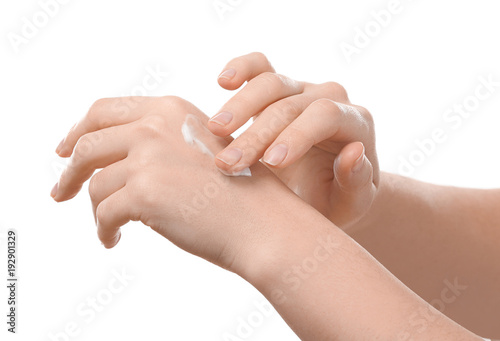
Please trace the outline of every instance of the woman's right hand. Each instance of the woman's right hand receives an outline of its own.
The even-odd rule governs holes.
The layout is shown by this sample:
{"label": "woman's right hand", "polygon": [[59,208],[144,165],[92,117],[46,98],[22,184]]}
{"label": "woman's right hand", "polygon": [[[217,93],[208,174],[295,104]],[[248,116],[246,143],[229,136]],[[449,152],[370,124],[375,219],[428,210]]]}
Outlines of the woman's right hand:
{"label": "woman's right hand", "polygon": [[304,200],[337,225],[345,229],[351,228],[367,214],[378,192],[380,175],[375,143],[375,134],[373,118],[365,108],[351,103],[344,88],[340,84],[333,82],[318,84],[297,81],[276,73],[267,58],[262,53],[253,53],[230,60],[217,80],[222,87],[229,90],[237,89],[246,81],[245,86],[227,102],[209,122],[208,128],[217,136],[228,136],[250,119],[254,118],[253,124],[218,154],[215,160],[216,165],[225,171],[230,172],[257,163],[261,158],[275,174]]}

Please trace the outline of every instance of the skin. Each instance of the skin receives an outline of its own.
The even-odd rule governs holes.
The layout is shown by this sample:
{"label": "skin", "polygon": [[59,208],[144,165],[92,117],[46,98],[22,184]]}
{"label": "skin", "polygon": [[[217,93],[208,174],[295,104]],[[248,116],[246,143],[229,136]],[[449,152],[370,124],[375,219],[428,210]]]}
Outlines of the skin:
{"label": "skin", "polygon": [[[295,81],[277,74],[265,56],[259,52],[232,59],[225,67],[218,80],[222,87],[229,90],[237,89],[247,82],[243,88],[221,108],[220,112],[231,112],[232,120],[225,125],[218,121],[218,113],[209,122],[209,129],[217,136],[228,136],[251,117],[255,118],[253,124],[217,156],[215,164],[226,171],[256,163],[262,157],[268,168],[304,200],[341,228],[362,245],[395,275],[418,294],[429,302],[435,302],[446,289],[445,281],[457,280],[468,288],[455,297],[446,299],[446,304],[436,303],[437,307],[454,320],[481,335],[500,338],[500,293],[500,249],[497,244],[500,239],[499,220],[500,191],[467,189],[432,185],[378,171],[373,120],[368,110],[349,102],[345,89],[337,83],[313,84]],[[272,148],[277,145],[286,145],[288,151],[282,163],[267,162]],[[223,162],[225,151],[236,148],[242,157],[234,166]],[[360,170],[353,171],[357,158],[363,159]],[[346,105],[355,109],[342,112],[336,104]]]}
{"label": "skin", "polygon": [[[208,125],[208,117],[191,104],[177,97],[127,98],[139,104],[125,110],[123,106],[124,98],[98,100],[82,120],[74,126],[57,149],[59,155],[72,158],[51,194],[57,202],[68,200],[77,194],[86,180],[92,177],[89,190],[98,229],[98,236],[106,248],[113,248],[120,239],[120,227],[130,220],[141,221],[181,248],[241,276],[263,293],[302,340],[481,340],[474,335],[433,308],[410,290],[388,271],[357,243],[323,215],[297,196],[264,165],[258,162],[251,167],[253,177],[227,177],[218,171],[210,156],[185,143],[181,133],[181,126],[188,114],[196,115],[204,126]],[[196,134],[212,152],[218,153],[229,144],[231,139],[216,137],[203,127]],[[208,193],[203,205],[193,201],[201,193]],[[423,322],[415,326],[415,318]],[[104,169],[92,176],[97,168]],[[295,279],[290,282],[291,273]]]}
{"label": "skin", "polygon": [[[368,110],[349,101],[346,91],[340,84],[332,82],[317,84],[296,81],[275,73],[267,58],[262,53],[254,53],[231,60],[217,80],[221,86],[231,90],[237,89],[246,81],[244,88],[231,98],[209,122],[208,127],[217,136],[228,136],[251,118],[255,118],[253,124],[227,147],[216,156],[215,162],[217,166],[227,172],[237,171],[255,163],[261,158],[280,179],[303,199],[339,226],[346,228],[356,222],[368,211],[376,194],[380,176],[375,146],[375,137],[373,120]],[[277,146],[286,147],[286,155],[278,165],[272,158],[271,150]],[[225,160],[232,159],[225,154],[242,156],[237,163],[230,165]],[[220,120],[221,112],[227,123],[227,112],[233,117],[225,126]]]}

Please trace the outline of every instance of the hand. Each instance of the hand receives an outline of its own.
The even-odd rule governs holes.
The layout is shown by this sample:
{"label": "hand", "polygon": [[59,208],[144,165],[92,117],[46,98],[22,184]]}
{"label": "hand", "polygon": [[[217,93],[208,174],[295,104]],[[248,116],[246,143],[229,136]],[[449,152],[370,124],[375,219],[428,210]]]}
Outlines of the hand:
{"label": "hand", "polygon": [[365,108],[351,104],[343,87],[336,83],[314,84],[296,81],[277,73],[262,53],[253,53],[231,60],[218,78],[219,85],[228,90],[237,89],[247,80],[245,87],[226,103],[218,113],[209,120],[208,127],[215,135],[227,137],[251,118],[255,119],[252,125],[215,157],[215,164],[226,172],[234,172],[254,164],[261,158],[268,166],[286,185],[337,225],[345,229],[358,221],[369,209],[375,197],[379,180],[379,170],[375,146],[374,122],[371,115]]}
{"label": "hand", "polygon": [[[376,334],[383,339],[394,339],[407,329],[410,314],[432,308],[397,280],[355,242],[315,210],[296,196],[263,165],[258,163],[251,168],[252,177],[226,177],[216,169],[211,155],[217,153],[230,142],[225,139],[213,136],[206,128],[208,118],[190,103],[174,97],[142,98],[136,107],[124,109],[123,103],[139,99],[106,99],[97,101],[86,116],[72,128],[57,150],[60,156],[71,156],[69,164],[51,194],[56,201],[68,200],[77,194],[85,181],[92,176],[89,190],[98,227],[98,236],[107,248],[115,246],[120,237],[120,226],[131,220],[139,220],[183,249],[240,275],[265,295],[302,340],[369,338]],[[423,339],[463,338],[470,334],[436,311],[432,324],[419,336]],[[96,168],[103,169],[92,177]]]}
{"label": "hand", "polygon": [[[237,272],[244,271],[246,261],[251,258],[247,253],[255,254],[257,247],[254,243],[266,229],[265,212],[265,202],[277,202],[286,197],[295,197],[271,172],[261,165],[252,168],[252,177],[227,177],[221,174],[213,164],[212,158],[194,145],[187,145],[180,130],[183,123],[189,124],[190,132],[214,155],[228,144],[228,140],[214,136],[206,128],[208,117],[191,104],[176,97],[143,98],[103,98],[93,105],[86,116],[72,128],[57,150],[60,156],[72,158],[51,194],[57,202],[68,200],[77,194],[86,180],[99,168],[104,168],[92,177],[89,186],[91,200],[100,239],[106,248],[114,247],[120,239],[120,227],[130,220],[141,221],[183,249],[230,270]],[[140,103],[131,109],[123,103]],[[266,245],[261,241],[258,245]]]}

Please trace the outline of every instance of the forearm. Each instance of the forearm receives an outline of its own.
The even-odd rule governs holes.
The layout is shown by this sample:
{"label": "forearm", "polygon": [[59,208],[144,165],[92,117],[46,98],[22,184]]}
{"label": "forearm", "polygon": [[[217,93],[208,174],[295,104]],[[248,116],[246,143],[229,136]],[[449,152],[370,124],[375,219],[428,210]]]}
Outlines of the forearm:
{"label": "forearm", "polygon": [[[393,340],[474,340],[473,335],[438,312],[412,292],[393,276],[365,250],[315,210],[295,199],[279,202],[280,208],[274,208],[265,215],[270,232],[264,246],[254,249],[251,269],[242,275],[267,297],[285,320],[302,340],[363,340],[370,339]],[[280,214],[285,209],[288,215]]]}
{"label": "forearm", "polygon": [[[496,190],[481,190],[440,186],[429,184],[390,174],[383,174],[381,184],[380,193],[373,205],[370,215],[365,218],[356,231],[351,231],[350,235],[362,245],[395,275],[413,290],[429,302],[435,300],[440,302],[439,306],[446,314],[475,332],[498,337],[500,330],[496,321],[500,313],[499,297],[500,277],[499,260],[500,220],[500,192]],[[456,281],[465,289],[454,296],[452,302],[444,304],[441,296],[447,283]]]}

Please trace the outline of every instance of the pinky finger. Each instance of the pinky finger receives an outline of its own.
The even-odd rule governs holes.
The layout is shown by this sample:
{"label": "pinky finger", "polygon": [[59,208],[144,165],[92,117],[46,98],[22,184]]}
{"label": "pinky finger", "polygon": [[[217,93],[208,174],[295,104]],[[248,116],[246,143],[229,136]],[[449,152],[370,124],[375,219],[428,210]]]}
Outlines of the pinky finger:
{"label": "pinky finger", "polygon": [[98,233],[98,236],[105,248],[112,248],[117,244],[121,236],[120,227],[132,219],[130,200],[125,186],[123,188],[106,198],[97,206],[96,213]]}

